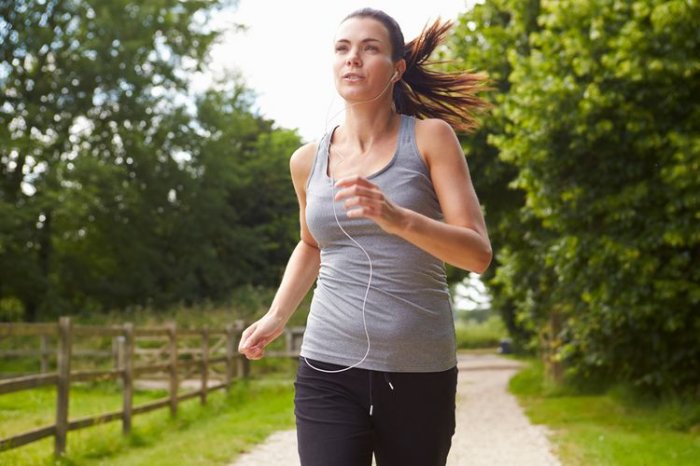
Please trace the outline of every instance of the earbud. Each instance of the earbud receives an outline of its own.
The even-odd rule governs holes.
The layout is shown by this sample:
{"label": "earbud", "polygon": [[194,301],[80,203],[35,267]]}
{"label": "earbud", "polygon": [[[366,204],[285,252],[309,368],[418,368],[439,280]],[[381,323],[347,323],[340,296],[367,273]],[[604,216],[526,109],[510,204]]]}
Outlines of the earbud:
{"label": "earbud", "polygon": [[392,75],[391,80],[392,80],[398,76],[398,70],[395,70],[394,74]]}

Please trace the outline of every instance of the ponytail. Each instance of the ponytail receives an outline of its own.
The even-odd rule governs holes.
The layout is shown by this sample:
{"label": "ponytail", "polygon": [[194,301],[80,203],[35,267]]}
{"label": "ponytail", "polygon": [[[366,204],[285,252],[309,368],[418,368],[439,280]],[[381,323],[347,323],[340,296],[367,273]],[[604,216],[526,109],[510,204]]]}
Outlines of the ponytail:
{"label": "ponytail", "polygon": [[428,65],[446,63],[442,61],[429,61],[430,54],[444,39],[452,25],[451,20],[441,24],[438,19],[431,26],[424,28],[420,36],[406,44],[404,55],[407,65],[404,75],[394,88],[393,99],[397,112],[427,118],[440,118],[448,122],[456,131],[470,133],[478,128],[479,122],[474,115],[478,112],[492,107],[489,103],[476,96],[477,93],[488,89],[485,85],[487,78],[484,73],[458,72],[450,73],[431,70]]}
{"label": "ponytail", "polygon": [[404,57],[407,66],[401,80],[396,83],[393,90],[393,102],[397,112],[423,118],[440,118],[449,123],[456,132],[471,133],[479,127],[479,122],[476,118],[476,113],[493,107],[490,103],[478,97],[477,93],[491,89],[486,86],[488,79],[486,73],[473,73],[468,71],[446,72],[430,69],[431,65],[447,63],[447,61],[430,61],[430,56],[437,46],[444,41],[453,24],[452,21],[441,22],[438,18],[431,26],[426,26],[418,37],[406,44],[398,23],[391,17],[382,11],[369,8],[365,8],[349,14],[344,20],[354,17],[369,17],[381,22],[388,30],[392,48],[392,58],[395,62]]}

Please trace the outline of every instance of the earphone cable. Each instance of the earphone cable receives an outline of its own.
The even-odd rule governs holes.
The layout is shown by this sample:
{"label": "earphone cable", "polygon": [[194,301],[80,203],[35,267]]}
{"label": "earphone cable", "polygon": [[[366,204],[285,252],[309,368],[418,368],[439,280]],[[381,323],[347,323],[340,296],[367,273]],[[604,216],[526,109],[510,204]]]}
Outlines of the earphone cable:
{"label": "earphone cable", "polygon": [[[345,368],[336,370],[329,370],[318,368],[309,363],[306,357],[301,356],[309,366],[315,370],[327,373],[336,373],[346,371],[359,365],[366,359],[369,354],[371,346],[370,338],[367,326],[365,310],[372,279],[373,269],[372,261],[367,251],[353,238],[347,232],[340,223],[337,214],[335,206],[335,191],[334,189],[336,181],[333,175],[329,173],[331,180],[331,202],[335,219],[337,224],[344,234],[362,250],[367,258],[369,266],[369,277],[362,307],[362,314],[364,327],[367,340],[367,349],[365,354],[361,360],[354,364]],[[345,107],[332,116],[334,117],[339,113],[355,105],[370,102],[380,97],[387,89],[396,73],[394,73],[387,83],[382,91],[378,95],[371,99],[364,101],[357,102]],[[338,165],[345,161],[345,157],[335,148],[336,152],[340,155],[341,159]],[[326,118],[324,134],[328,133],[328,118]],[[328,142],[328,152],[327,157],[330,161],[330,139]],[[330,163],[328,163],[329,170],[330,172]],[[329,114],[327,110],[326,117]],[[332,134],[327,136],[331,138]]]}

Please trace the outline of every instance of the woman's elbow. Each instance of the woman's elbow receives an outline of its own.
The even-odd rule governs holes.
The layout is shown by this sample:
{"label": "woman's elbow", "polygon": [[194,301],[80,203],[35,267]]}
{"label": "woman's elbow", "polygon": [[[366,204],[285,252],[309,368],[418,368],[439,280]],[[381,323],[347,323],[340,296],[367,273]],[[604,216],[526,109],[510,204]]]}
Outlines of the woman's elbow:
{"label": "woman's elbow", "polygon": [[478,274],[483,274],[489,267],[492,261],[493,255],[492,249],[490,245],[485,248],[480,252],[477,264],[473,271]]}

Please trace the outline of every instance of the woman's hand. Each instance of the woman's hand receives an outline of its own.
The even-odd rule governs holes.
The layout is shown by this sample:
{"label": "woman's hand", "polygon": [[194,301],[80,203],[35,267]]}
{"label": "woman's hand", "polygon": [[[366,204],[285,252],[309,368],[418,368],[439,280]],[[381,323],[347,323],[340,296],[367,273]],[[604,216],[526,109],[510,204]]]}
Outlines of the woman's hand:
{"label": "woman's hand", "polygon": [[239,353],[244,354],[248,359],[253,360],[261,359],[264,355],[264,347],[283,333],[286,321],[269,313],[260,319],[246,328],[242,334],[238,349]]}
{"label": "woman's hand", "polygon": [[335,201],[347,198],[344,204],[348,217],[354,218],[363,217],[372,218],[386,233],[395,234],[404,228],[407,220],[406,210],[390,201],[377,186],[359,175],[339,179],[335,184],[335,188],[342,188],[335,196]]}

